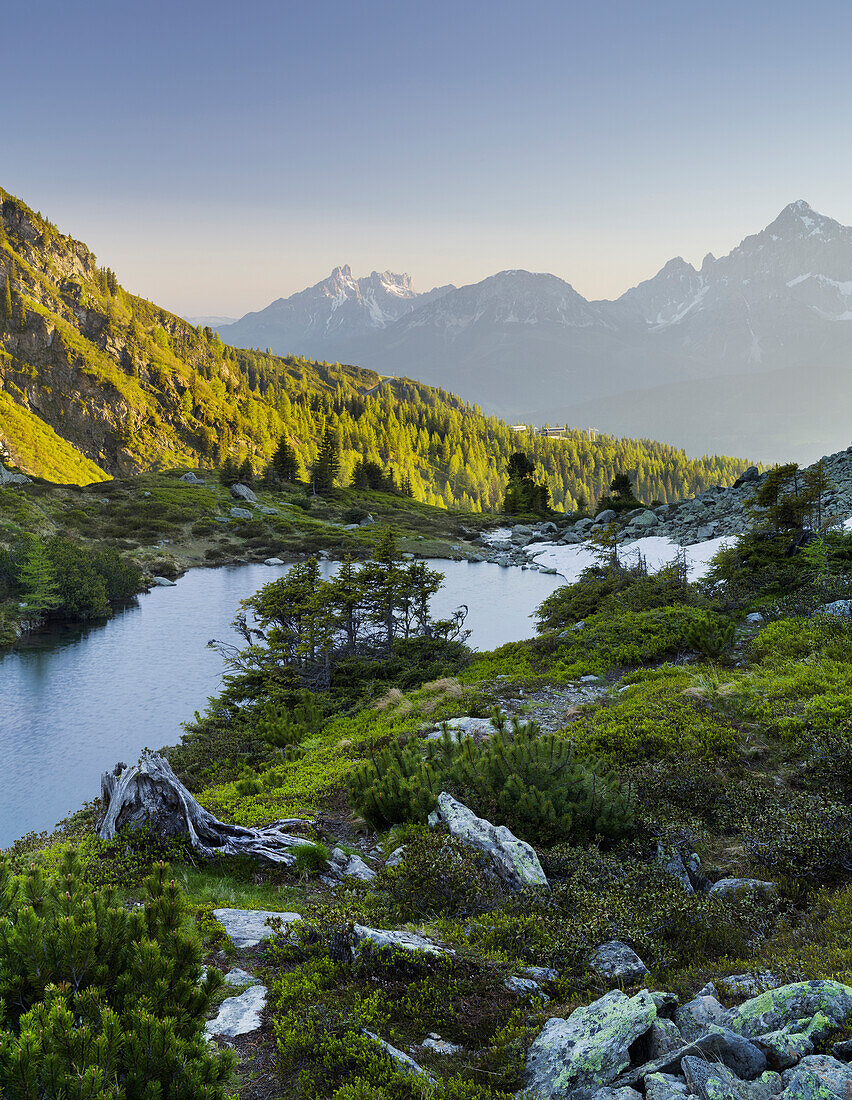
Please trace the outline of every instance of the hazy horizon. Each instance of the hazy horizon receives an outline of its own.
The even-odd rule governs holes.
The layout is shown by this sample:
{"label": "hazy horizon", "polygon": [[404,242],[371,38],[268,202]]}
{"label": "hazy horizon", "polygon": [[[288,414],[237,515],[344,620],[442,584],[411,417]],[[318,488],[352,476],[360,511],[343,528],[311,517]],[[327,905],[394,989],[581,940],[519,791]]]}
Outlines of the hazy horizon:
{"label": "hazy horizon", "polygon": [[[239,316],[315,283],[346,262],[357,275],[385,269],[409,272],[417,289],[472,283],[507,267],[552,272],[590,299],[615,298],[678,254],[697,266],[708,251],[720,255],[773,220],[787,203],[800,198],[846,225],[852,222],[846,42],[852,11],[836,2],[810,5],[806,26],[793,5],[722,3],[703,13],[665,0],[644,11],[627,2],[580,4],[437,3],[424,10],[375,1],[357,8],[334,1],[316,9],[259,2],[241,11],[238,22],[223,4],[84,5],[82,9],[47,0],[7,13],[0,81],[9,113],[0,183],[92,247],[128,288],[183,314]],[[37,44],[37,78],[26,42]]]}

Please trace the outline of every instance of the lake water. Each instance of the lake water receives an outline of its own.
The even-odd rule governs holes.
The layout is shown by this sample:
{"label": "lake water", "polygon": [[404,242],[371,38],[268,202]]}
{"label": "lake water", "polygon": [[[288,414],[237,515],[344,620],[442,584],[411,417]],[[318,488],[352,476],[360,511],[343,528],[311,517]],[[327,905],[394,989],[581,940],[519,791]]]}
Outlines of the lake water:
{"label": "lake water", "polygon": [[[154,749],[178,741],[182,726],[220,689],[223,659],[206,645],[210,638],[240,642],[229,626],[240,601],[287,569],[251,565],[188,571],[173,588],[155,588],[103,626],[44,639],[0,657],[0,849],[31,830],[44,831],[99,792],[100,774],[118,761],[135,762],[144,746]],[[445,585],[433,600],[433,612],[439,619],[463,603],[469,607],[467,622],[473,648],[484,650],[534,634],[531,613],[563,581],[561,577],[486,564],[442,561],[428,564],[445,572]]]}

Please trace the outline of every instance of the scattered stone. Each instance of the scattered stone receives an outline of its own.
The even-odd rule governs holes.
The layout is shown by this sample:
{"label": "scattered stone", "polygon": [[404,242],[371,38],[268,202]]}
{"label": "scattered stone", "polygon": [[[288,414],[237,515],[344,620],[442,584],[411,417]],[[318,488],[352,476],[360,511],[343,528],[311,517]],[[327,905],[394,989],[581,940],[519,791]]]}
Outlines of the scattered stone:
{"label": "scattered stone", "polygon": [[360,881],[370,881],[376,878],[376,872],[359,856],[352,854],[348,854],[337,846],[333,851],[329,863],[330,873],[336,877],[347,877],[356,879]]}
{"label": "scattered stone", "polygon": [[359,526],[367,526],[374,525],[376,521],[372,515],[370,513],[360,521]]}
{"label": "scattered stone", "polygon": [[264,564],[267,566],[282,566],[285,564],[283,560],[279,558],[275,557],[269,557],[271,558],[265,559]]}
{"label": "scattered stone", "polygon": [[852,1061],[852,1038],[834,1043],[831,1052],[833,1057],[841,1061],[847,1062]]}
{"label": "scattered stone", "polygon": [[646,990],[629,999],[621,990],[613,990],[590,1005],[575,1010],[568,1019],[550,1018],[531,1046],[527,1059],[525,1081],[527,1088],[545,1100],[589,1100],[597,1090],[612,1083],[630,1063],[630,1046],[648,1030],[656,1017],[656,1006]]}
{"label": "scattered stone", "polygon": [[[752,1041],[766,1056],[768,1064],[775,1070],[782,1071],[793,1067],[805,1057],[814,1052],[814,1043],[807,1031],[799,1030],[797,1025],[793,1024],[778,1030],[756,1037]],[[820,1018],[828,1023],[825,1016]]]}
{"label": "scattered stone", "polygon": [[651,995],[657,1008],[658,1017],[664,1017],[673,1020],[675,1012],[678,1006],[678,999],[676,995],[672,993],[664,991],[652,991]]}
{"label": "scattered stone", "polygon": [[356,945],[367,940],[380,948],[392,950],[419,951],[436,956],[452,956],[456,953],[449,949],[439,946],[428,938],[407,932],[375,929],[355,923],[353,933]]}
{"label": "scattered stone", "polygon": [[694,888],[680,852],[676,849],[668,850],[658,843],[657,850],[657,861],[664,872],[674,876],[680,883],[686,894],[694,894]]}
{"label": "scattered stone", "polygon": [[220,908],[213,911],[214,917],[223,927],[237,949],[257,946],[264,939],[272,938],[275,934],[267,922],[272,919],[279,919],[284,924],[299,923],[302,919],[300,914],[289,912],[257,911],[228,908]]}
{"label": "scattered stone", "polygon": [[848,599],[841,599],[822,606],[818,610],[819,613],[848,618],[852,616],[852,600]]}
{"label": "scattered stone", "polygon": [[443,1039],[436,1033],[430,1033],[420,1046],[437,1054],[448,1055],[453,1055],[461,1052],[463,1047],[448,1040]]}
{"label": "scattered stone", "polygon": [[751,612],[746,616],[745,621],[746,623],[754,625],[759,625],[763,623],[763,615],[759,612]]}
{"label": "scattered stone", "polygon": [[158,587],[172,587],[176,586],[176,582],[168,578],[161,576],[153,576],[152,579],[153,584]]}
{"label": "scattered stone", "polygon": [[251,983],[256,983],[257,979],[252,975],[246,971],[240,968],[232,968],[224,977],[225,984],[232,986],[236,986],[245,985]]}
{"label": "scattered stone", "polygon": [[439,819],[445,823],[453,837],[482,851],[489,857],[498,876],[507,888],[514,891],[530,885],[548,886],[548,882],[535,851],[530,845],[514,836],[506,826],[496,826],[484,819],[477,817],[470,809],[446,792],[442,792],[438,797],[437,812]]}
{"label": "scattered stone", "polygon": [[777,893],[777,887],[774,883],[755,879],[723,878],[712,885],[709,891],[710,896],[729,896],[755,892],[770,893]]}
{"label": "scattered stone", "polygon": [[257,503],[257,498],[252,489],[245,485],[240,483],[235,483],[230,488],[231,494],[233,498],[254,504]]}
{"label": "scattered stone", "polygon": [[641,1093],[630,1087],[613,1088],[607,1087],[602,1087],[592,1094],[591,1100],[642,1100]]}
{"label": "scattered stone", "polygon": [[206,1024],[206,1030],[209,1035],[218,1035],[232,1038],[258,1030],[261,1025],[261,1015],[266,1005],[267,991],[265,986],[256,984],[238,996],[225,999],[220,1006],[217,1016]]}
{"label": "scattered stone", "polygon": [[554,982],[558,979],[559,973],[557,969],[535,966],[522,967],[522,973],[529,976],[538,981]]}
{"label": "scattered stone", "polygon": [[251,519],[252,515],[251,511],[247,509],[235,506],[230,509],[229,514],[233,519]]}
{"label": "scattered stone", "polygon": [[504,983],[504,987],[509,991],[517,995],[529,998],[536,997],[541,998],[545,1003],[550,999],[547,995],[543,993],[540,987],[536,981],[530,978],[515,976],[509,976]]}
{"label": "scattered stone", "polygon": [[391,852],[386,861],[385,862],[385,868],[392,868],[404,862],[406,849],[406,845],[402,845]]}
{"label": "scattered stone", "polygon": [[13,485],[17,485],[30,483],[31,479],[22,473],[8,469],[0,462],[0,487],[8,487]]}
{"label": "scattered stone", "polygon": [[612,509],[606,509],[596,514],[594,521],[597,524],[606,524],[616,519],[618,514]]}
{"label": "scattered stone", "polygon": [[204,483],[203,479],[199,478],[194,472],[188,472],[180,477],[179,480],[190,484],[203,485]]}
{"label": "scattered stone", "polygon": [[591,968],[604,979],[626,984],[636,983],[648,973],[647,966],[630,946],[618,940],[612,940],[599,946],[592,954],[590,962]]}
{"label": "scattered stone", "polygon": [[384,1049],[384,1050],[396,1064],[400,1072],[407,1076],[422,1075],[432,1081],[432,1079],[409,1055],[390,1044],[371,1031],[364,1029],[362,1033]]}
{"label": "scattered stone", "polygon": [[728,976],[721,980],[725,991],[735,996],[753,997],[776,985],[777,980],[771,972],[765,971],[759,974],[750,974],[746,973]]}
{"label": "scattered stone", "polygon": [[267,515],[277,515],[278,511],[276,508],[264,505],[259,506],[259,510],[262,514]]}

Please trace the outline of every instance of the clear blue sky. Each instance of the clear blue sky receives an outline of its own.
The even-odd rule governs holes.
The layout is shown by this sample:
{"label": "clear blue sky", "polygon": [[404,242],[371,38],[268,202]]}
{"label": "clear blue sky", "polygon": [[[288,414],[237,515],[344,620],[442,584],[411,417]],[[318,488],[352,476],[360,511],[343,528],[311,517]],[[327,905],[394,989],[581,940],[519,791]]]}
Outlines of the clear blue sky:
{"label": "clear blue sky", "polygon": [[362,2],[140,0],[27,0],[4,10],[0,54],[0,183],[90,245],[126,286],[182,313],[239,314],[313,283],[346,261],[357,274],[385,268],[410,271],[418,288],[474,281],[505,267],[553,271],[588,297],[614,297],[678,253],[697,263],[708,249],[720,254],[769,222],[787,202],[800,197],[840,221],[852,224],[852,5],[838,2],[631,0]]}

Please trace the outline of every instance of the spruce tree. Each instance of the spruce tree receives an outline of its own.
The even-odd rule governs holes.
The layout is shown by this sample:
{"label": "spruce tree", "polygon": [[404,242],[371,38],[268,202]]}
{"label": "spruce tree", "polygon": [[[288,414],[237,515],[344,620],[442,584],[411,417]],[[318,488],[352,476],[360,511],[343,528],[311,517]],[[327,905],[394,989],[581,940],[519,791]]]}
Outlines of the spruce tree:
{"label": "spruce tree", "polygon": [[21,567],[18,580],[22,590],[22,601],[31,621],[40,622],[48,612],[59,606],[60,599],[55,570],[44,544],[40,539],[32,538]]}
{"label": "spruce tree", "polygon": [[335,481],[339,475],[340,466],[339,443],[335,432],[331,427],[327,427],[322,438],[314,468],[313,483],[314,493],[326,492],[332,489]]}
{"label": "spruce tree", "polygon": [[271,462],[272,469],[279,479],[286,482],[295,482],[298,478],[299,464],[297,455],[286,434],[282,434]]}

